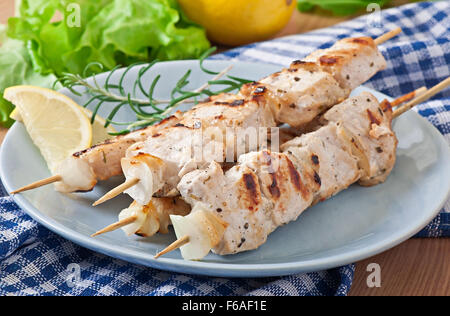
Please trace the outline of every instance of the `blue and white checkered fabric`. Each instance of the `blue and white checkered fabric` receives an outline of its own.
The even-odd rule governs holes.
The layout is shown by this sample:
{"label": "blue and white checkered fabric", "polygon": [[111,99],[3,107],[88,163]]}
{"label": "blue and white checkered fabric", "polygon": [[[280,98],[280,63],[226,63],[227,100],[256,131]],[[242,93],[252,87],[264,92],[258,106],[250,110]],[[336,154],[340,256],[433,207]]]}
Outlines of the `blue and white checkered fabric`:
{"label": "blue and white checkered fabric", "polygon": [[[353,279],[354,264],[327,271],[277,278],[255,279],[231,279],[198,277],[164,272],[127,263],[82,248],[54,234],[35,222],[20,210],[10,197],[0,198],[0,295],[347,295]],[[292,36],[242,47],[213,57],[217,59],[236,59],[287,65],[294,59],[300,59],[316,49],[328,47],[339,38],[354,36],[377,36],[398,26],[404,29],[403,35],[383,45],[382,50],[388,61],[388,69],[371,80],[367,85],[389,95],[401,95],[425,85],[431,87],[450,75],[450,1],[420,3],[383,11],[381,27],[368,26],[368,17],[363,17],[331,28],[319,30],[308,34]],[[450,92],[446,91],[418,108],[419,113],[426,117],[450,140]],[[450,203],[447,204],[441,214],[418,235],[422,237],[450,236]]]}

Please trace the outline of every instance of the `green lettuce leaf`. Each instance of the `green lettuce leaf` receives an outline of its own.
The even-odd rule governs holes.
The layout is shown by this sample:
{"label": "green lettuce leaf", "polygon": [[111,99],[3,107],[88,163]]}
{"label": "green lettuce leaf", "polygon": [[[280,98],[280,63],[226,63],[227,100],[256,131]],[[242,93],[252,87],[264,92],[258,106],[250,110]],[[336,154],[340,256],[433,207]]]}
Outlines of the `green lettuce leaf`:
{"label": "green lettuce leaf", "polygon": [[[99,62],[108,70],[119,64],[126,65],[140,61],[149,61],[156,58],[164,60],[197,58],[210,47],[204,30],[187,19],[178,6],[176,0],[22,0],[19,10],[19,16],[8,19],[8,36],[25,42],[35,70],[42,74],[52,73],[60,76],[65,72],[80,74],[90,62]],[[58,11],[61,17],[60,21],[52,22]],[[73,4],[78,5],[79,17],[73,9]],[[79,28],[71,23],[80,20]]]}
{"label": "green lettuce leaf", "polygon": [[50,88],[56,80],[56,76],[52,75],[42,75],[34,71],[31,59],[28,53],[28,50],[22,41],[8,39],[5,34],[7,29],[4,25],[0,25],[0,109],[0,124],[5,127],[9,127],[13,122],[9,117],[9,115],[14,108],[14,106],[3,98],[3,93],[6,88],[10,86],[26,84],[27,85],[33,85]]}

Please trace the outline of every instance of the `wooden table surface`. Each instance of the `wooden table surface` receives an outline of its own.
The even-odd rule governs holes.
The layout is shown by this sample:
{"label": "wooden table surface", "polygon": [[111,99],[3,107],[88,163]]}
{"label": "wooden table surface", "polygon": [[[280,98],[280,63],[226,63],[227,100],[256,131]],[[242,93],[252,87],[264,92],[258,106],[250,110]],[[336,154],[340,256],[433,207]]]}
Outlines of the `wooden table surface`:
{"label": "wooden table surface", "polygon": [[[350,294],[351,296],[368,295],[450,295],[450,239],[412,239],[384,253],[357,263],[354,282]],[[330,26],[348,19],[348,17],[334,17],[324,14],[304,14],[296,12],[285,29],[276,36],[301,33],[318,28]],[[369,288],[366,283],[370,273],[366,271],[369,264],[375,263],[381,266],[381,288]],[[4,23],[14,13],[13,0],[0,0],[0,23]],[[407,0],[394,0],[392,5],[407,4]],[[0,133],[0,140],[5,132],[4,128]]]}

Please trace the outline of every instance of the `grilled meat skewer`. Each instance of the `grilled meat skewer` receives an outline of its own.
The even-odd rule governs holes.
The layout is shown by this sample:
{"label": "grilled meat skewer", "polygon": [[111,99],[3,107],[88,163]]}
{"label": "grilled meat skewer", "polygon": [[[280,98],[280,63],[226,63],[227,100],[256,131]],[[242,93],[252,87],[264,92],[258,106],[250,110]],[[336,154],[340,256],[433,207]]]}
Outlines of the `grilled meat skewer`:
{"label": "grilled meat skewer", "polygon": [[[130,228],[130,220],[122,221],[127,217],[123,214],[130,214],[130,209],[124,209],[119,216],[120,221],[111,225],[95,234],[94,236],[107,232],[123,227],[126,233],[129,234],[134,228]],[[285,127],[280,129],[280,144],[285,144],[290,141],[294,142],[300,140],[297,138],[306,132],[300,131],[298,129],[288,128]],[[424,87],[395,100],[390,104],[393,106],[397,106],[410,101],[412,99],[425,93],[427,89]],[[316,130],[327,124],[327,119],[323,116],[317,118],[314,125],[311,124],[310,131]],[[133,212],[130,216],[139,217],[139,212],[146,214],[146,206],[140,206],[134,202],[133,207]],[[153,216],[145,215],[148,218],[143,225],[144,225],[148,228],[153,220]],[[160,210],[158,214],[167,213],[172,215],[172,210],[168,209],[164,211]],[[235,164],[231,164],[225,168],[231,169]],[[327,113],[325,115],[329,117],[334,115]],[[149,237],[152,235],[145,235],[145,237]],[[227,170],[222,166],[223,171]],[[158,227],[153,230],[157,231]],[[135,222],[131,220],[131,224]],[[135,229],[136,233],[139,229]],[[169,216],[166,214],[165,218]]]}
{"label": "grilled meat skewer", "polygon": [[[352,89],[369,79],[378,71],[385,68],[386,62],[371,38],[343,39],[329,49],[320,52],[317,63],[296,61],[288,68],[264,78],[260,82],[244,85],[239,95],[233,96],[227,95],[224,101],[220,95],[214,103],[215,107],[222,106],[221,110],[216,112],[211,104],[202,105],[204,116],[195,114],[199,107],[190,111],[192,117],[196,119],[195,123],[184,128],[170,128],[147,140],[139,148],[139,153],[135,156],[129,154],[122,161],[123,172],[126,178],[125,192],[142,205],[147,204],[155,193],[164,196],[169,193],[177,194],[176,187],[181,177],[186,173],[211,161],[223,162],[225,157],[229,157],[229,144],[234,145],[241,131],[238,127],[275,127],[267,122],[276,124],[287,123],[296,127],[303,127],[309,124],[321,113],[348,97]],[[225,134],[225,127],[232,127],[231,140],[227,137],[222,137],[219,141],[202,136],[203,127],[216,117],[229,118],[227,123],[215,122],[220,134]],[[193,159],[190,144],[186,144],[186,140],[194,142],[197,137],[204,153],[209,147],[225,149],[211,156]],[[240,114],[235,120],[229,106],[241,107],[240,113],[251,107],[250,114],[257,109],[265,114],[266,120],[254,120],[254,116],[247,116]],[[123,190],[114,190],[93,204],[97,205],[119,194]],[[244,144],[245,152],[258,150],[258,145],[251,146]],[[351,80],[349,71],[359,72]],[[239,156],[233,147],[232,156]],[[272,115],[272,121],[268,120],[268,115]],[[164,145],[171,143],[170,148]],[[132,147],[132,153],[137,151]],[[313,59],[315,55],[307,58]]]}
{"label": "grilled meat skewer", "polygon": [[392,130],[392,120],[414,106],[430,98],[450,85],[450,77],[407,104],[393,112],[392,105],[386,101],[379,103],[370,93],[364,93],[357,97],[348,99],[326,113],[322,121],[324,125],[315,131],[292,140],[282,146],[282,153],[273,153],[265,151],[240,156],[238,165],[224,173],[218,164],[213,162],[207,170],[193,172],[185,176],[179,184],[179,189],[184,199],[195,207],[187,217],[171,216],[178,240],[160,253],[155,258],[181,246],[182,254],[185,259],[201,259],[211,250],[222,255],[255,249],[265,242],[269,234],[278,227],[296,219],[307,207],[335,195],[357,181],[362,185],[369,186],[385,181],[394,166],[398,140]]}
{"label": "grilled meat skewer", "polygon": [[[98,180],[104,180],[121,173],[118,167],[121,159],[124,155],[123,147],[143,140],[149,135],[157,133],[158,127],[155,131],[153,127],[128,135],[97,146],[93,149],[89,149],[75,155],[67,160],[60,168],[61,173],[50,178],[39,181],[12,192],[17,193],[57,181],[64,183],[57,185],[58,190],[65,192],[87,191],[91,190]],[[329,69],[336,69],[340,67],[346,71],[350,69],[358,69],[365,61],[371,71],[364,70],[363,73],[369,78],[378,70],[384,68],[382,57],[374,45],[379,45],[400,33],[402,29],[397,29],[382,36],[376,40],[361,38],[359,45],[357,39],[353,39],[353,43],[342,41],[329,50],[323,51],[322,62],[314,60],[314,54],[308,57],[312,61],[321,63],[321,69],[334,75],[336,71]],[[318,109],[323,110],[321,107],[292,109],[293,102],[289,103],[296,94],[284,93],[285,89],[278,89],[282,92],[273,93],[276,85],[271,84],[273,80],[269,77],[267,82],[261,82],[268,91],[272,91],[273,99],[282,101],[272,107],[275,118],[281,122],[290,122],[290,116],[283,114],[288,110],[309,115]],[[257,93],[254,97],[258,97],[258,88],[245,87],[242,91],[244,96]],[[355,81],[346,79],[349,83],[344,84],[338,81],[343,90],[350,89],[350,82],[355,86]],[[323,61],[330,61],[324,57],[335,54],[337,61],[334,65]],[[315,75],[316,83],[320,85],[321,80],[328,81],[327,77],[322,75]],[[304,105],[308,97],[297,94],[299,98],[299,104]],[[314,96],[315,89],[303,90],[303,94]],[[354,62],[348,62],[349,55],[352,49]],[[343,52],[343,46],[349,49],[347,56]],[[300,119],[292,124],[302,124]],[[360,52],[354,50],[357,46]],[[282,110],[276,108],[283,106]],[[330,106],[324,103],[325,107]],[[375,59],[369,62],[371,58]]]}

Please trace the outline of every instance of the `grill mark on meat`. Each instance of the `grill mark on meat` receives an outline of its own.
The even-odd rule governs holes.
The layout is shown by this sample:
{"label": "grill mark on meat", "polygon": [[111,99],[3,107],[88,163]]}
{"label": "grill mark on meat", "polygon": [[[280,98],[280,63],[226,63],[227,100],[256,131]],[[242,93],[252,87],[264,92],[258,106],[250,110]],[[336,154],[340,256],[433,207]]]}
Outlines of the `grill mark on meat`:
{"label": "grill mark on meat", "polygon": [[311,159],[314,165],[319,165],[320,161],[319,162],[319,157],[317,155],[313,154],[312,153]]}
{"label": "grill mark on meat", "polygon": [[309,192],[305,185],[303,183],[301,179],[300,175],[290,159],[286,157],[286,159],[288,166],[290,177],[292,183],[296,189],[296,190],[300,192],[304,200],[307,200],[309,196]]}
{"label": "grill mark on meat", "polygon": [[280,189],[278,186],[277,179],[277,177],[275,173],[270,173],[270,175],[272,179],[272,184],[269,186],[268,187],[269,191],[274,198],[276,199],[280,198],[281,194]]}
{"label": "grill mark on meat", "polygon": [[368,108],[367,111],[371,124],[373,124],[380,125],[381,123],[381,122]]}
{"label": "grill mark on meat", "polygon": [[333,65],[337,63],[339,59],[339,57],[335,56],[331,56],[323,55],[325,56],[321,56],[319,60],[321,65]]}
{"label": "grill mark on meat", "polygon": [[243,181],[246,189],[244,193],[245,195],[244,199],[242,200],[248,202],[248,209],[251,211],[256,211],[258,210],[257,206],[259,205],[260,201],[260,196],[257,184],[255,179],[255,175],[251,173],[247,173],[243,175]]}
{"label": "grill mark on meat", "polygon": [[369,41],[365,39],[361,38],[355,38],[351,39],[351,42],[364,45],[370,45]]}
{"label": "grill mark on meat", "polygon": [[321,185],[321,179],[319,175],[318,176],[317,172],[314,171],[314,180],[320,187]]}

